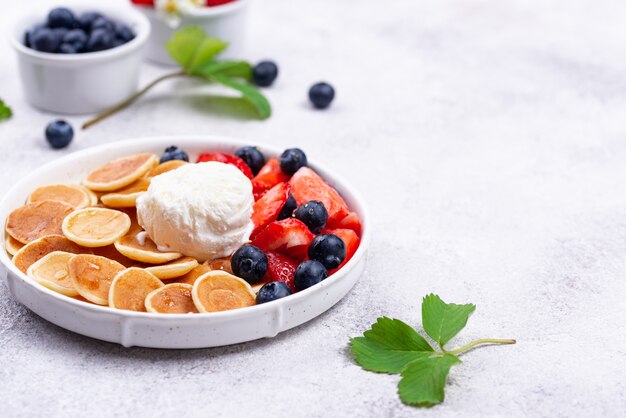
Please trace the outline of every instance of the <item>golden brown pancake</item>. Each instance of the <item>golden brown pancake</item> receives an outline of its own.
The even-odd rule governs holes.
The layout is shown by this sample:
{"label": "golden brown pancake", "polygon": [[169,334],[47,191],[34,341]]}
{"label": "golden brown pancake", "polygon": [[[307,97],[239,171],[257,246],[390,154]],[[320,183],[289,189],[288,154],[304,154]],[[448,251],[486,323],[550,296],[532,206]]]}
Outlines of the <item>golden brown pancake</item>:
{"label": "golden brown pancake", "polygon": [[200,264],[186,274],[182,276],[175,279],[175,282],[185,284],[193,285],[197,278],[208,272],[213,270],[205,264]]}
{"label": "golden brown pancake", "polygon": [[75,254],[90,254],[92,250],[80,246],[72,242],[65,237],[60,235],[49,235],[34,241],[26,245],[15,254],[12,260],[16,267],[25,273],[31,265],[46,255],[55,251],[60,251],[69,252]]}
{"label": "golden brown pancake", "polygon": [[168,172],[187,164],[187,162],[180,160],[171,160],[160,164],[149,171],[145,176],[149,178],[155,177],[166,172]]}
{"label": "golden brown pancake", "polygon": [[141,178],[131,184],[117,191],[105,194],[100,197],[101,200],[106,206],[120,208],[128,208],[135,207],[136,201],[139,196],[147,190],[150,184],[150,180],[146,178]]}
{"label": "golden brown pancake", "polygon": [[5,248],[7,252],[9,255],[13,256],[25,245],[20,242],[14,239],[9,233],[5,234]]}
{"label": "golden brown pancake", "polygon": [[145,232],[141,232],[137,234],[128,234],[116,241],[115,246],[119,252],[129,258],[143,263],[154,264],[162,264],[180,258],[183,254],[176,252],[163,252],[159,251],[156,244],[149,238]]}
{"label": "golden brown pancake", "polygon": [[69,276],[74,286],[80,295],[91,302],[101,305],[108,305],[109,290],[112,282],[116,275],[126,267],[117,262],[103,257],[94,255],[80,254],[71,258],[68,265]]}
{"label": "golden brown pancake", "polygon": [[146,312],[145,302],[146,296],[155,290],[165,285],[155,276],[143,269],[139,268],[129,268],[117,274],[112,283],[109,293],[109,306],[115,308],[142,312]]}
{"label": "golden brown pancake", "polygon": [[192,297],[195,305],[199,311],[204,313],[230,310],[255,305],[255,295],[250,286],[247,282],[235,276],[228,273],[216,270],[204,274],[195,281],[192,291]]}
{"label": "golden brown pancake", "polygon": [[181,283],[171,283],[149,293],[145,300],[145,305],[148,312],[159,313],[178,314],[197,313],[198,311],[192,299],[192,285]]}
{"label": "golden brown pancake", "polygon": [[21,243],[27,244],[46,235],[62,235],[62,224],[65,217],[73,211],[73,207],[66,203],[54,200],[44,200],[27,204],[14,210],[7,219],[6,226],[6,231],[14,238]]}
{"label": "golden brown pancake", "polygon": [[117,159],[106,164],[90,172],[83,182],[83,185],[94,191],[115,191],[131,184],[141,177],[147,172],[158,164],[158,159],[156,155],[151,153],[143,153]]}
{"label": "golden brown pancake", "polygon": [[100,247],[112,244],[118,239],[127,233],[131,226],[131,219],[126,213],[116,210],[104,208],[87,208],[74,212],[63,221],[62,230],[65,236],[72,241],[87,247]]}
{"label": "golden brown pancake", "polygon": [[56,251],[46,255],[29,267],[26,274],[35,281],[44,286],[54,291],[67,296],[77,296],[78,293],[69,277],[68,268],[68,262],[76,254],[60,251]]}
{"label": "golden brown pancake", "polygon": [[26,203],[30,203],[47,200],[54,200],[61,201],[70,205],[75,209],[80,209],[91,206],[92,199],[85,188],[79,185],[67,184],[56,184],[52,185],[48,185],[37,188],[29,196]]}
{"label": "golden brown pancake", "polygon": [[186,274],[199,265],[196,259],[189,257],[183,257],[162,265],[152,266],[146,268],[146,270],[153,274],[160,279],[163,280],[173,279],[182,276]]}

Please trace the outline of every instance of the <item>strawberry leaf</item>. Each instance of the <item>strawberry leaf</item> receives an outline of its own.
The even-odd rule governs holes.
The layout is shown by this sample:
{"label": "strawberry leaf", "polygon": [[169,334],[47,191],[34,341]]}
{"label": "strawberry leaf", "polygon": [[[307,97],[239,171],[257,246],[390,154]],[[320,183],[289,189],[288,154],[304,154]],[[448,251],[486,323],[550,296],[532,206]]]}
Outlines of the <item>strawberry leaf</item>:
{"label": "strawberry leaf", "polygon": [[0,99],[0,121],[2,121],[8,119],[12,116],[12,109],[8,106],[6,105],[4,101]]}
{"label": "strawberry leaf", "polygon": [[475,310],[475,305],[471,304],[457,305],[459,304],[447,304],[437,295],[431,294],[424,297],[422,305],[422,321],[424,329],[428,335],[442,347],[462,330],[466,326],[468,318]]}
{"label": "strawberry leaf", "polygon": [[229,77],[238,78],[249,80],[252,78],[252,67],[249,63],[244,61],[219,60],[215,60],[204,63],[194,69],[194,74],[200,76],[208,78],[212,75],[219,74]]}
{"label": "strawberry leaf", "polygon": [[181,29],[175,32],[171,39],[166,42],[166,48],[172,59],[178,63],[187,73],[192,74],[198,68],[212,59],[227,47],[227,43],[215,38],[207,38],[205,31],[201,28],[196,26],[192,26]]}
{"label": "strawberry leaf", "polygon": [[433,355],[422,358],[412,362],[401,372],[402,378],[398,385],[398,393],[402,401],[408,404],[420,406],[430,406],[440,403],[444,400],[444,389],[449,371],[452,366],[462,362],[457,357],[448,353],[441,355]]}
{"label": "strawberry leaf", "polygon": [[261,94],[257,88],[249,84],[247,84],[233,80],[223,74],[216,73],[218,74],[210,74],[209,78],[214,81],[223,85],[239,91],[244,99],[253,105],[258,115],[261,119],[266,119],[270,117],[271,113],[271,108],[270,104],[263,94]]}
{"label": "strawberry leaf", "polygon": [[416,360],[431,356],[434,350],[423,337],[403,321],[386,317],[381,317],[372,325],[371,329],[364,332],[363,336],[351,339],[352,350],[359,365],[368,370],[387,373],[400,373],[406,365]]}

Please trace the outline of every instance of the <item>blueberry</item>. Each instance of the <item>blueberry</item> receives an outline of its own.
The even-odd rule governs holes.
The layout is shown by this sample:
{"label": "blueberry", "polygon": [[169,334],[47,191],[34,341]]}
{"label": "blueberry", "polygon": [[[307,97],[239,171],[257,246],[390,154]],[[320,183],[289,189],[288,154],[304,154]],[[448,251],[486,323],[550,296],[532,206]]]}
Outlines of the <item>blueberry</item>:
{"label": "blueberry", "polygon": [[80,28],[87,32],[91,31],[93,22],[98,18],[102,17],[102,15],[96,12],[85,12],[80,15],[78,19],[78,24]]}
{"label": "blueberry", "polygon": [[297,207],[297,203],[295,199],[291,193],[290,193],[288,199],[281,210],[278,215],[277,220],[287,219],[292,217],[294,211]]}
{"label": "blueberry", "polygon": [[240,148],[235,151],[235,155],[243,160],[249,166],[255,176],[265,164],[265,158],[258,148],[253,146],[245,146]]}
{"label": "blueberry", "polygon": [[307,166],[307,158],[305,154],[301,149],[297,148],[286,149],[281,155],[280,158],[280,165],[281,169],[285,174],[292,175],[302,167]]}
{"label": "blueberry", "polygon": [[59,48],[58,52],[62,54],[77,54],[80,50],[76,49],[74,45],[67,43],[63,43]]}
{"label": "blueberry", "polygon": [[163,153],[161,157],[160,162],[161,163],[172,160],[180,160],[184,161],[189,162],[189,158],[187,153],[183,150],[176,146],[172,145],[172,146],[166,148]]}
{"label": "blueberry", "polygon": [[260,248],[247,244],[239,248],[233,255],[231,259],[231,268],[234,274],[252,284],[257,283],[265,274],[267,270],[267,265],[268,261],[266,256]]}
{"label": "blueberry", "polygon": [[274,281],[275,282],[270,282],[263,285],[257,294],[256,299],[256,303],[260,304],[268,302],[282,298],[288,296],[292,294],[291,290],[288,285],[282,282]]}
{"label": "blueberry", "polygon": [[94,52],[109,49],[113,46],[114,39],[111,32],[105,29],[99,28],[93,30],[90,35],[87,42],[85,49],[88,52]]}
{"label": "blueberry", "polygon": [[115,23],[114,27],[116,38],[120,40],[124,43],[128,42],[134,38],[135,36],[131,29],[126,25],[121,23]]}
{"label": "blueberry", "polygon": [[342,239],[335,235],[331,234],[323,234],[314,238],[308,249],[308,255],[311,260],[316,260],[323,264],[328,269],[333,269],[338,267],[344,260],[346,256],[346,246]]}
{"label": "blueberry", "polygon": [[74,134],[72,126],[64,120],[56,120],[49,123],[46,128],[45,133],[46,139],[52,148],[59,149],[63,148],[69,145],[73,138]]}
{"label": "blueberry", "polygon": [[86,33],[81,29],[74,29],[69,31],[64,35],[63,40],[63,44],[69,44],[77,51],[83,50],[85,48],[88,38]]}
{"label": "blueberry", "polygon": [[329,84],[324,82],[314,84],[309,91],[309,98],[315,108],[320,109],[324,109],[328,107],[334,99],[335,95],[335,91],[333,87]]}
{"label": "blueberry", "polygon": [[55,8],[50,11],[48,15],[47,25],[51,28],[60,28],[73,29],[75,22],[75,18],[73,13],[69,9],[65,8]]}
{"label": "blueberry", "polygon": [[25,46],[31,48],[33,47],[32,42],[33,37],[36,32],[45,27],[45,25],[43,24],[38,24],[33,27],[25,32],[24,37],[24,42]]}
{"label": "blueberry", "polygon": [[305,260],[296,269],[294,276],[294,282],[296,290],[300,291],[310,287],[320,282],[328,277],[328,272],[322,263],[314,260]]}
{"label": "blueberry", "polygon": [[102,16],[98,17],[92,22],[91,29],[93,31],[97,29],[104,29],[110,32],[114,32],[115,28],[114,29],[114,24],[108,19]]}
{"label": "blueberry", "polygon": [[326,209],[322,203],[318,201],[309,201],[295,210],[295,218],[303,222],[314,234],[318,234],[325,226],[328,220],[328,214]]}
{"label": "blueberry", "polygon": [[52,29],[45,28],[41,28],[34,33],[31,40],[32,48],[38,51],[44,52],[48,52],[52,53],[56,51],[60,45],[60,39],[55,34]]}
{"label": "blueberry", "polygon": [[253,68],[252,79],[255,84],[262,87],[266,87],[271,85],[277,77],[278,73],[278,67],[274,62],[270,61],[261,61]]}

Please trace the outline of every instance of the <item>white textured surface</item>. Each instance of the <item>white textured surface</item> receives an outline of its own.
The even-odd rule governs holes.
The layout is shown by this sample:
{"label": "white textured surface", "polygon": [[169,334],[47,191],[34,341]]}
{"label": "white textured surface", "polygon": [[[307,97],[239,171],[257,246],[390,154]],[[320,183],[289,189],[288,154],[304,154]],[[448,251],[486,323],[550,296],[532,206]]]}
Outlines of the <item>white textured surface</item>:
{"label": "white textured surface", "polygon": [[[128,349],[78,336],[48,324],[11,300],[5,285],[0,286],[0,388],[3,416],[80,416],[97,415],[142,416],[509,416],[620,416],[626,408],[626,301],[626,124],[626,27],[623,22],[626,5],[619,1],[476,1],[266,0],[257,2],[252,15],[250,59],[274,58],[282,70],[277,84],[267,91],[276,112],[268,122],[249,121],[233,113],[238,105],[229,99],[210,99],[185,83],[163,86],[122,114],[80,135],[69,150],[48,150],[41,133],[52,116],[34,111],[22,101],[10,48],[1,43],[0,96],[13,106],[16,117],[0,126],[0,193],[28,171],[67,152],[131,136],[163,134],[222,134],[305,149],[311,158],[333,167],[366,193],[376,222],[368,272],[343,301],[318,319],[273,339],[217,349],[186,351]],[[352,362],[345,344],[383,313],[417,324],[421,296],[434,291],[450,302],[476,302],[478,310],[452,347],[480,337],[517,337],[519,345],[475,350],[463,356],[464,363],[452,370],[444,405],[420,411],[402,405],[395,394],[397,377],[364,372]],[[310,111],[305,100],[308,85],[323,78],[337,86],[337,101],[327,113]],[[0,26],[4,30],[21,4],[3,0]],[[144,81],[159,73],[158,69],[145,66]]]}

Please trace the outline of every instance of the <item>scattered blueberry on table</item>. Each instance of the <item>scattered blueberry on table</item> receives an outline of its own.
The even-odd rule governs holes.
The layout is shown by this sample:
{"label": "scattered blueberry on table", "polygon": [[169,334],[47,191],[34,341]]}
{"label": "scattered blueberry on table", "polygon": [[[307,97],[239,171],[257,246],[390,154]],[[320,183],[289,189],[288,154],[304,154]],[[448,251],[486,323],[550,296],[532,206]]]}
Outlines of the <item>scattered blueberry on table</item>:
{"label": "scattered blueberry on table", "polygon": [[46,22],[38,24],[26,31],[24,37],[24,43],[28,47],[41,52],[69,54],[96,52],[113,48],[131,41],[136,36],[126,24],[111,19],[97,12],[86,12],[77,16],[69,9],[61,7],[50,10]]}
{"label": "scattered blueberry on table", "polygon": [[261,61],[253,68],[252,79],[255,84],[261,87],[266,87],[270,86],[274,82],[277,77],[278,73],[278,68],[276,64],[272,61]]}
{"label": "scattered blueberry on table", "polygon": [[74,134],[72,126],[67,122],[63,120],[56,120],[49,123],[46,128],[45,133],[46,139],[50,146],[55,149],[59,149],[64,148],[70,144],[73,138]]}
{"label": "scattered blueberry on table", "polygon": [[333,87],[329,84],[324,82],[320,82],[315,84],[310,88],[309,93],[309,98],[313,105],[317,109],[324,109],[328,107],[334,99],[335,95],[335,91]]}

